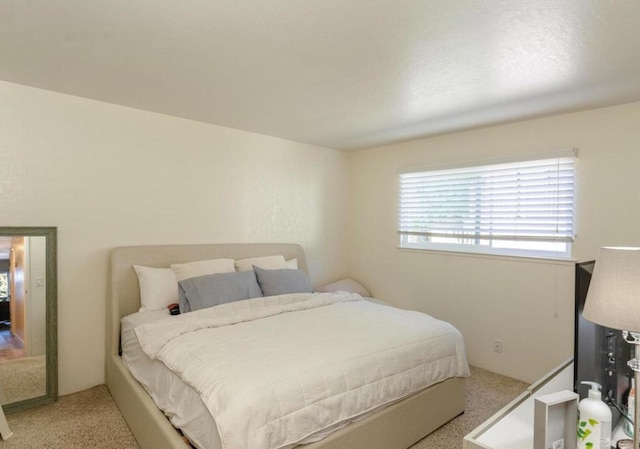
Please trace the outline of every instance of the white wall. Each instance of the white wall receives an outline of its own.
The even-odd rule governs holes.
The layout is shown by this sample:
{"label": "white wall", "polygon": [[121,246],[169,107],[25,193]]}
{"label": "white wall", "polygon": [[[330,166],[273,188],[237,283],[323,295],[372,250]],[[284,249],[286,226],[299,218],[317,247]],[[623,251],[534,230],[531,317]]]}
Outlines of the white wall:
{"label": "white wall", "polygon": [[107,259],[110,248],[123,245],[219,242],[298,242],[306,249],[313,282],[317,285],[346,272],[345,249],[347,166],[345,153],[250,133],[165,116],[36,89],[0,82],[0,226],[58,226],[59,389],[62,395],[104,383],[104,354]]}
{"label": "white wall", "polygon": [[[59,359],[61,395],[104,382],[104,325],[107,255],[114,246],[165,243],[289,241],[301,243],[306,249],[313,281],[317,285],[349,272],[379,296],[402,306],[422,310],[454,323],[465,335],[471,363],[530,382],[571,354],[573,343],[573,264],[527,260],[402,251],[396,249],[396,174],[402,167],[455,162],[552,151],[559,148],[579,147],[576,260],[594,259],[598,247],[607,244],[640,245],[636,232],[640,225],[640,186],[636,180],[640,161],[640,103],[559,116],[431,138],[347,154],[341,152],[0,82],[0,197],[2,226],[57,226],[59,234]],[[493,338],[504,340],[504,354],[492,353]]]}
{"label": "white wall", "polygon": [[[574,259],[581,261],[595,258],[598,247],[605,245],[639,245],[640,212],[640,103],[570,114],[412,141],[386,147],[365,150],[350,154],[351,197],[350,236],[350,272],[377,296],[400,306],[424,311],[455,324],[465,336],[469,358],[472,364],[527,381],[533,381],[573,353],[574,266],[568,263],[397,250],[398,238],[396,233],[397,173],[405,167],[500,158],[512,155],[527,155],[574,147],[580,150],[577,165],[577,237],[574,247]],[[492,339],[503,339],[504,352],[498,355],[492,351]]]}

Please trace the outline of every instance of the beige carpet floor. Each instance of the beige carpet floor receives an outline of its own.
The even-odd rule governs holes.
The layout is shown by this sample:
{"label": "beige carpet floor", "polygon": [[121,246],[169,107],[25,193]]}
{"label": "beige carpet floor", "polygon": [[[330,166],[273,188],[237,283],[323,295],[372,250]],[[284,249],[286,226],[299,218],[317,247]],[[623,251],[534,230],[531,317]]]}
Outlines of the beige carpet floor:
{"label": "beige carpet floor", "polygon": [[474,429],[524,391],[530,385],[525,383],[478,368],[471,366],[471,377],[466,380],[466,400],[465,413],[454,419],[411,447],[411,449],[461,449],[463,445],[462,441],[463,437]]}
{"label": "beige carpet floor", "polygon": [[0,449],[93,449],[138,449],[137,444],[105,385],[101,385],[78,393],[61,397],[55,403],[7,415],[7,420],[13,435],[7,441],[0,441]]}
{"label": "beige carpet floor", "polygon": [[[6,441],[0,443],[0,449],[67,449],[84,448],[107,449],[138,449],[137,445],[106,387],[102,385],[82,392],[62,397],[56,403],[12,414],[7,416],[9,425],[14,435]],[[527,384],[477,368],[472,368],[472,376],[467,380],[466,412],[416,444],[410,449],[462,449],[462,438],[469,432],[505,405],[524,390]]]}
{"label": "beige carpet floor", "polygon": [[24,357],[0,361],[0,403],[4,404],[35,397],[44,396],[46,393],[46,364],[45,355],[40,356]]}

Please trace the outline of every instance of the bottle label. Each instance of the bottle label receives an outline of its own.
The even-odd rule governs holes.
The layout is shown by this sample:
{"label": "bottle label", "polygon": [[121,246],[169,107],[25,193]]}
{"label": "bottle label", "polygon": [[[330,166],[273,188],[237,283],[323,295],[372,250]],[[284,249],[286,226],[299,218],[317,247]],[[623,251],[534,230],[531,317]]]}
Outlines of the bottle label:
{"label": "bottle label", "polygon": [[602,422],[601,428],[600,443],[600,449],[611,449],[611,423],[607,422]]}
{"label": "bottle label", "polygon": [[[584,418],[580,415],[578,422],[577,437],[578,449],[600,449],[602,448],[601,444],[604,436],[601,431],[602,427],[600,422],[592,418]],[[611,449],[609,446],[603,446],[607,449]]]}

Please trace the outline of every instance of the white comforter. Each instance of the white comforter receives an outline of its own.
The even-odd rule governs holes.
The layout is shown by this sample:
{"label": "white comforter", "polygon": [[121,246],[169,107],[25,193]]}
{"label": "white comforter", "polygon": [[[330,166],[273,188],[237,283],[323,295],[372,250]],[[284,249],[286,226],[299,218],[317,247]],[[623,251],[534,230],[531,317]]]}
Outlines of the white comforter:
{"label": "white comforter", "polygon": [[143,350],[150,358],[160,360],[198,392],[217,423],[224,449],[253,449],[286,448],[324,436],[323,431],[351,421],[370,411],[403,398],[447,378],[469,374],[462,337],[453,326],[424,314],[371,303],[354,294],[340,292],[334,293],[285,295],[234,302],[136,327],[136,334]]}

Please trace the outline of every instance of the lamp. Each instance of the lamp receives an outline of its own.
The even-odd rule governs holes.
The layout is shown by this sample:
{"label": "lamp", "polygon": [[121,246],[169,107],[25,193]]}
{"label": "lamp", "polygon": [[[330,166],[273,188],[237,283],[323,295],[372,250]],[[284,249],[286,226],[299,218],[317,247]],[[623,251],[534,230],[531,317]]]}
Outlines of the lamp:
{"label": "lamp", "polygon": [[[640,248],[608,247],[603,247],[599,251],[586,299],[583,315],[585,319],[606,327],[622,330],[623,338],[629,343],[635,345],[635,357],[626,363],[634,372],[636,388],[640,388],[640,275]],[[638,449],[638,441],[640,410],[640,399],[636,398],[634,417],[634,449]]]}

